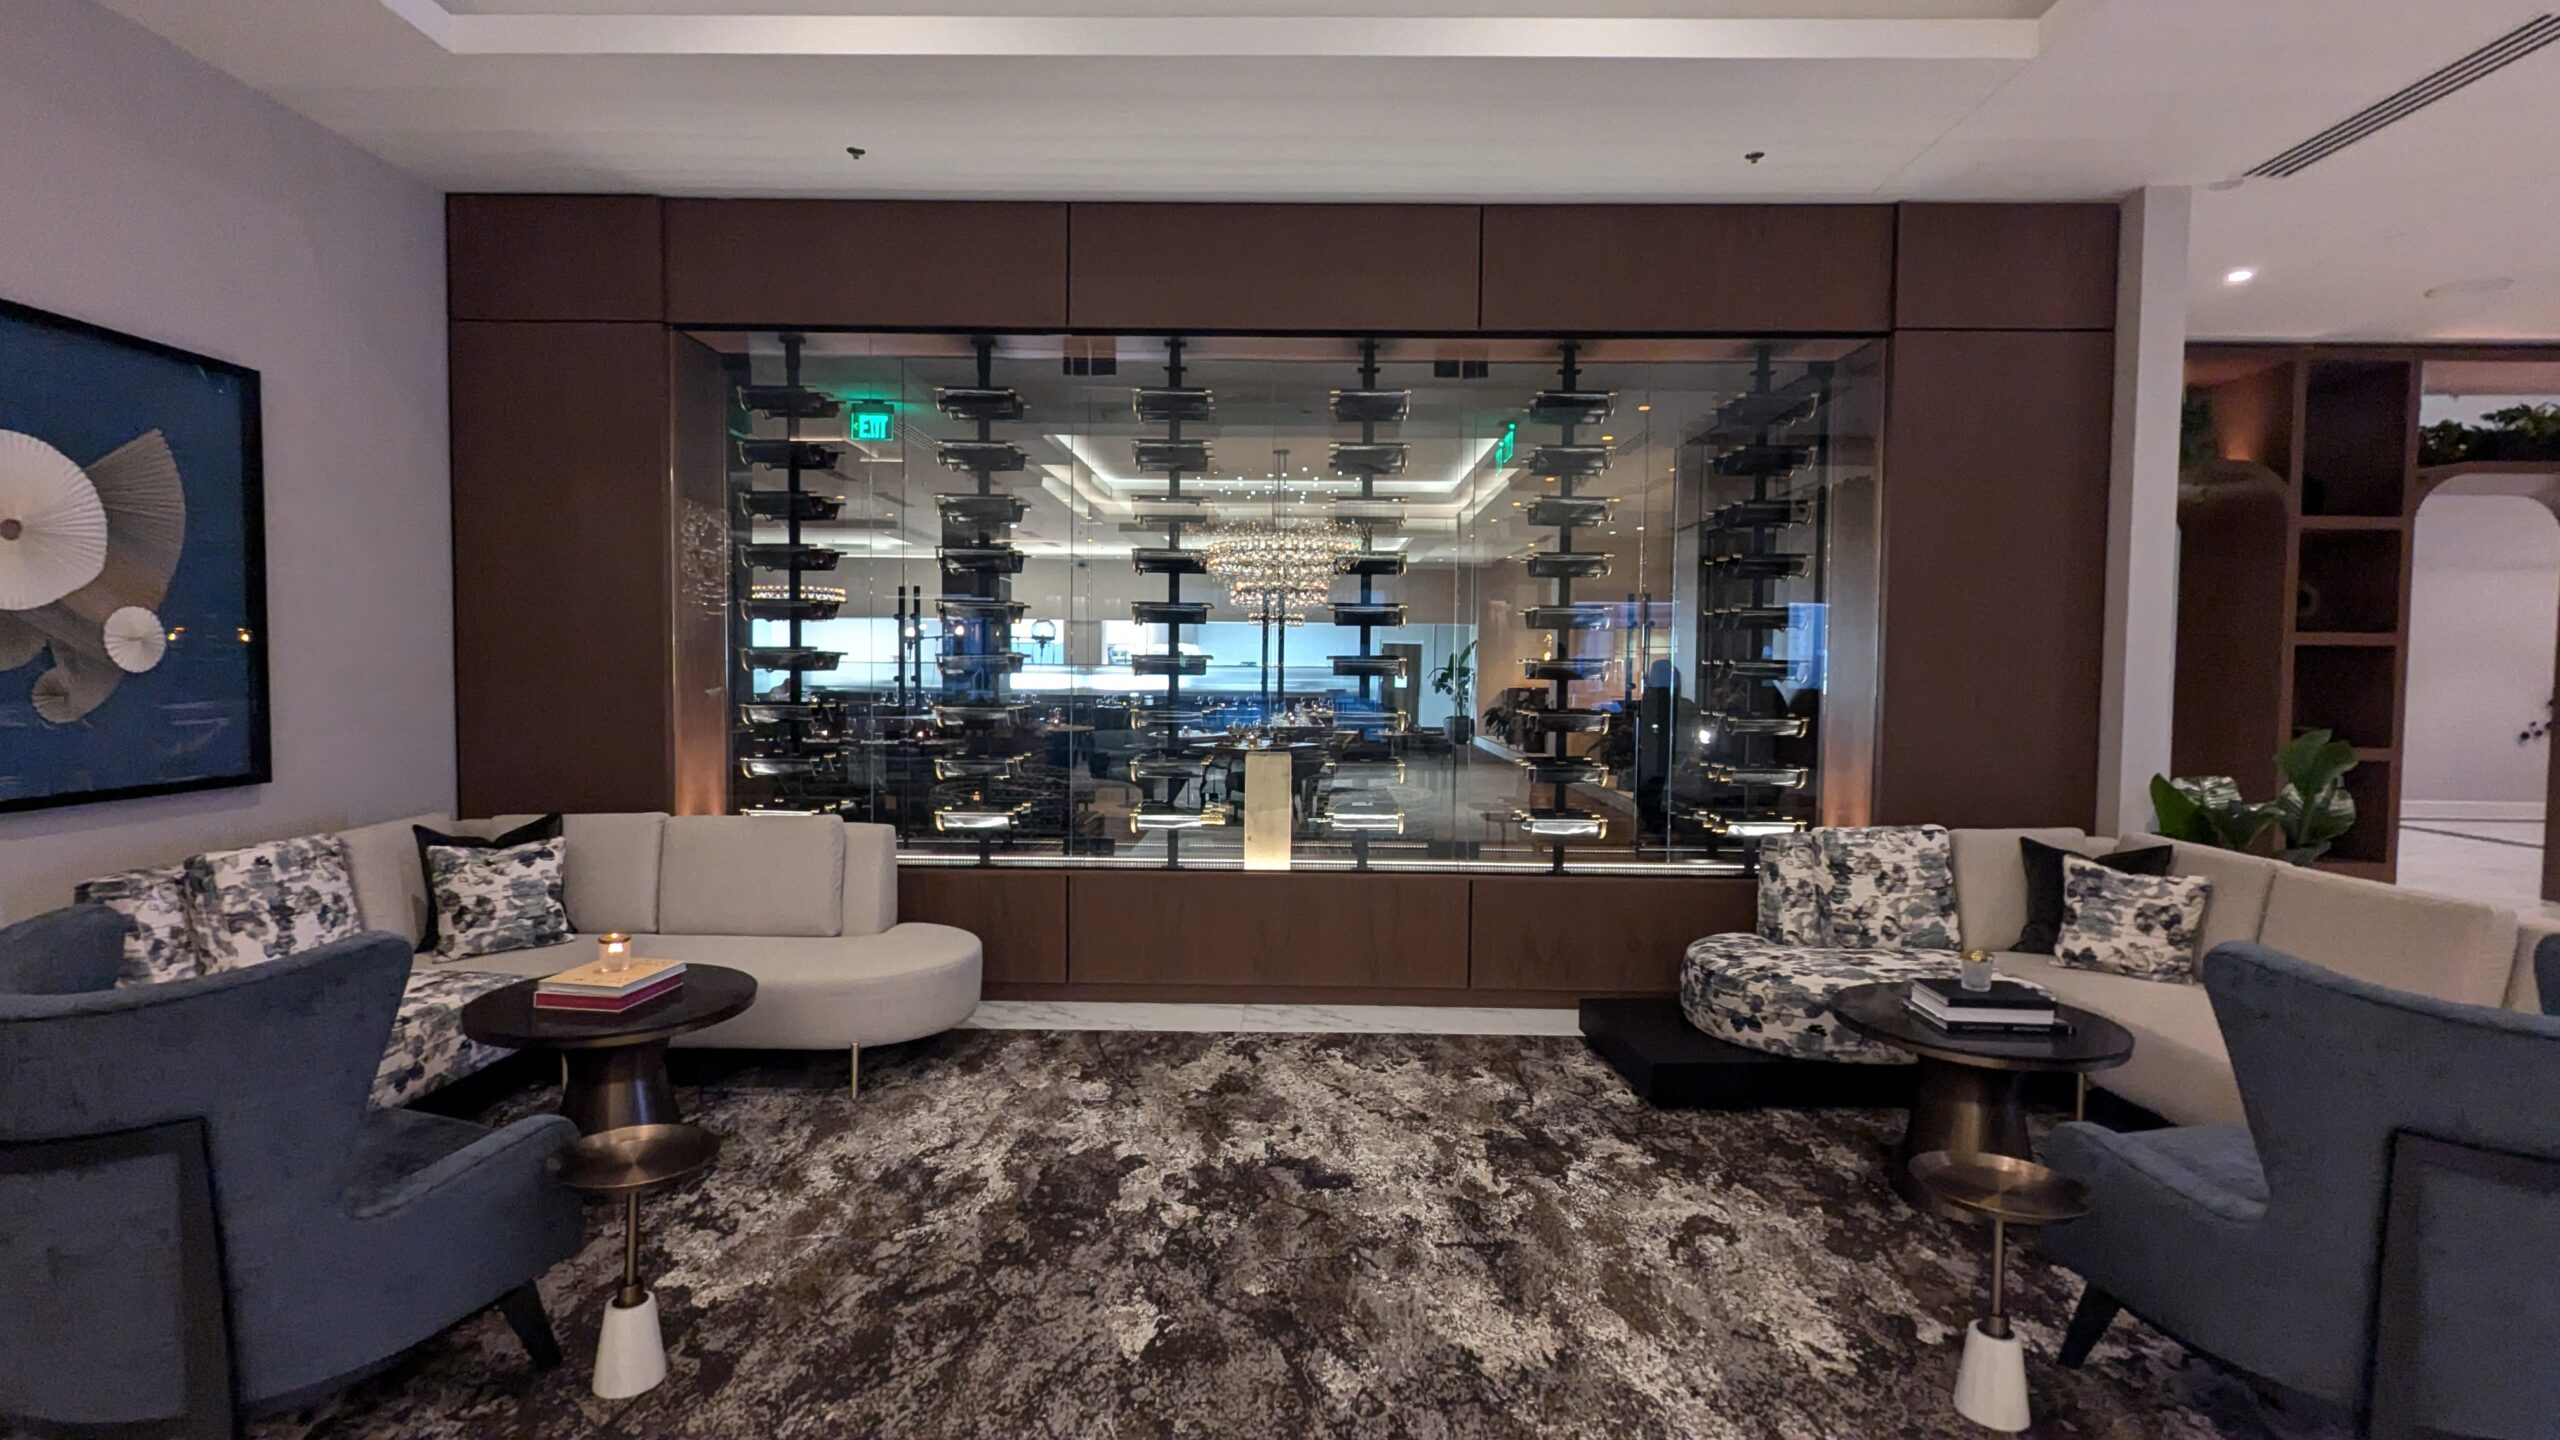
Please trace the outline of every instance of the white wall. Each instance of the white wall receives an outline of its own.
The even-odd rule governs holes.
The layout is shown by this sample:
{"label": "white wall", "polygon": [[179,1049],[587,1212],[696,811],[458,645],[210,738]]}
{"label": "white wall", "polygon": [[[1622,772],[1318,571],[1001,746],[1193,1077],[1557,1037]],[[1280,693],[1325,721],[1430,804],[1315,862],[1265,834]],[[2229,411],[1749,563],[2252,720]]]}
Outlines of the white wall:
{"label": "white wall", "polygon": [[2523,497],[2437,494],[2419,509],[2413,564],[2403,812],[2414,818],[2468,814],[2478,818],[2539,816],[2546,797],[2550,741],[2517,745],[2516,732],[2542,715],[2554,681],[2555,629],[2560,627],[2560,522],[2542,501]]}
{"label": "white wall", "polygon": [[0,917],[19,917],[64,901],[76,879],[122,867],[173,860],[205,848],[450,807],[454,791],[450,552],[441,199],[437,193],[126,21],[81,0],[0,0],[0,297],[246,364],[262,372],[274,783],[262,787],[0,816]]}

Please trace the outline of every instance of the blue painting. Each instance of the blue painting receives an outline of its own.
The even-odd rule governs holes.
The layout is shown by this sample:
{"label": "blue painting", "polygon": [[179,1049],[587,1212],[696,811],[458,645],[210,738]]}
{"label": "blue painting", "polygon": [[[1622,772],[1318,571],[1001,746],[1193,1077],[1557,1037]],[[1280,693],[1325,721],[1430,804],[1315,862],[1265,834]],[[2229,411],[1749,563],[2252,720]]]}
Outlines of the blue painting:
{"label": "blue painting", "polygon": [[259,783],[270,779],[262,544],[259,380],[255,371],[0,300],[0,810],[18,810]]}

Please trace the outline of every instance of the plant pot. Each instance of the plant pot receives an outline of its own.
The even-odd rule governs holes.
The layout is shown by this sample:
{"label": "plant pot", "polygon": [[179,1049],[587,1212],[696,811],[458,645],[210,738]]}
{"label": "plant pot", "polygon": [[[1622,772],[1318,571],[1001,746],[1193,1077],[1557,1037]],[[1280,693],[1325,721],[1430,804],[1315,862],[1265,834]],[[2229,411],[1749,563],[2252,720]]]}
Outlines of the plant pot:
{"label": "plant pot", "polygon": [[1472,736],[1473,724],[1472,719],[1464,715],[1451,715],[1444,722],[1448,738],[1453,745],[1464,745],[1469,743]]}

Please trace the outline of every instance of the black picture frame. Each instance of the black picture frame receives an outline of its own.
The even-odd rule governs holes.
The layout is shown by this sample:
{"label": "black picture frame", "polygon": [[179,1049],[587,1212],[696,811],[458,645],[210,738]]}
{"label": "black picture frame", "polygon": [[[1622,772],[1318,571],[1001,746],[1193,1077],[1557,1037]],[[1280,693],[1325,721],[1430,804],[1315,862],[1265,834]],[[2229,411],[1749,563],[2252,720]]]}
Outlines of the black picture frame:
{"label": "black picture frame", "polygon": [[[106,345],[228,378],[236,387],[238,452],[237,513],[242,625],[251,637],[245,641],[246,764],[217,773],[30,795],[0,795],[0,815],[268,784],[273,780],[272,732],[263,463],[263,398],[260,372],[247,366],[0,297],[0,320]],[[5,400],[11,376],[0,367],[0,400]]]}

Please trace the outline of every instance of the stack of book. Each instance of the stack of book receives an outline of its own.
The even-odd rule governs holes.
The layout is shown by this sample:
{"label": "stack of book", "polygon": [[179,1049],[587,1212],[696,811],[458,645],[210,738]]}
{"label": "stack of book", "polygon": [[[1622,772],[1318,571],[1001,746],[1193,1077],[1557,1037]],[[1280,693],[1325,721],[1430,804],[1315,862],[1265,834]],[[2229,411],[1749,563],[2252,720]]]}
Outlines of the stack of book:
{"label": "stack of book", "polygon": [[685,967],[682,961],[635,960],[618,962],[611,968],[600,960],[538,980],[532,1004],[538,1009],[571,1010],[612,1014],[630,1010],[673,992],[681,986]]}
{"label": "stack of book", "polygon": [[2060,1018],[2050,997],[2043,992],[2010,980],[1996,980],[1987,991],[1965,990],[1958,979],[1950,977],[1914,981],[1906,1005],[1912,1013],[1933,1026],[1950,1031],[1975,1032],[2049,1032],[2059,1027]]}

